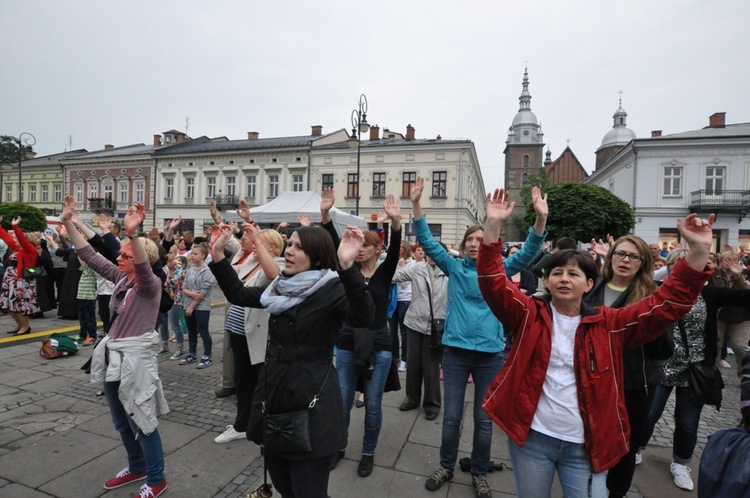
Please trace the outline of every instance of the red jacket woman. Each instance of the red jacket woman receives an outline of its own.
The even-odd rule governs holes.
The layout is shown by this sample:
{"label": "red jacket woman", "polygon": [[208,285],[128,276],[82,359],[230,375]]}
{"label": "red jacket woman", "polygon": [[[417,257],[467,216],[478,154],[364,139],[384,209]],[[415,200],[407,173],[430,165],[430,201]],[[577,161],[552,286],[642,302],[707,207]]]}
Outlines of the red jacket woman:
{"label": "red jacket woman", "polygon": [[8,331],[9,334],[22,335],[30,333],[29,316],[40,311],[37,299],[36,279],[23,279],[24,268],[33,268],[36,264],[38,254],[36,246],[29,242],[19,225],[22,217],[17,217],[12,221],[14,235],[10,234],[0,226],[0,238],[5,241],[12,253],[7,259],[7,268],[2,281],[2,291],[0,295],[0,308],[7,310],[16,323],[17,327],[15,331]]}

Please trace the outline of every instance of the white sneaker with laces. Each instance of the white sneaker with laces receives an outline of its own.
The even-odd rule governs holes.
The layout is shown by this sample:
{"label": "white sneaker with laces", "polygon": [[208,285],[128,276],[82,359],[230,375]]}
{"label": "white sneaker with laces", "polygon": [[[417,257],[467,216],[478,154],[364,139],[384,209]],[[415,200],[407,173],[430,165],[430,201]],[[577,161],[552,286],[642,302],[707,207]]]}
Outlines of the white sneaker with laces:
{"label": "white sneaker with laces", "polygon": [[638,451],[635,455],[635,465],[640,465],[642,462],[642,455],[641,451]]}
{"label": "white sneaker with laces", "polygon": [[222,444],[237,440],[244,439],[246,438],[246,432],[239,432],[234,429],[233,425],[228,425],[223,433],[215,438],[215,443]]}
{"label": "white sneaker with laces", "polygon": [[406,370],[406,362],[404,361],[400,361],[398,368],[398,371],[401,372],[405,372]]}
{"label": "white sneaker with laces", "polygon": [[691,469],[685,465],[680,464],[672,462],[670,466],[670,471],[674,478],[674,482],[677,487],[690,491],[694,490],[694,485],[692,480],[690,476]]}

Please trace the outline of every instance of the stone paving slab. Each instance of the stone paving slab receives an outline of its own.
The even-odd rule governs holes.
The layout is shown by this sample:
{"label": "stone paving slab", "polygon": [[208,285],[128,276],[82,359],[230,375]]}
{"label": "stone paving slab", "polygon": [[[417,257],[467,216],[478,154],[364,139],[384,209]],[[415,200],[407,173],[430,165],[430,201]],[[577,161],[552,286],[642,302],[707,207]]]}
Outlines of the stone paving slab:
{"label": "stone paving slab", "polygon": [[12,483],[0,488],[0,493],[3,498],[55,498],[54,495],[43,493],[17,483]]}

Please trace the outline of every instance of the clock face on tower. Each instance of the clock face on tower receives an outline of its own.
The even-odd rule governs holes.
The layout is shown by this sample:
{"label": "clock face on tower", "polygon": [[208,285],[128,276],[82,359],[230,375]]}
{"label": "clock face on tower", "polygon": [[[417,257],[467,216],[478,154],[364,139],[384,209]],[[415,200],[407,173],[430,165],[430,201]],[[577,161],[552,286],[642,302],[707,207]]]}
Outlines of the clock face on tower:
{"label": "clock face on tower", "polygon": [[524,136],[528,136],[529,135],[529,131],[528,130],[524,130],[523,133]]}

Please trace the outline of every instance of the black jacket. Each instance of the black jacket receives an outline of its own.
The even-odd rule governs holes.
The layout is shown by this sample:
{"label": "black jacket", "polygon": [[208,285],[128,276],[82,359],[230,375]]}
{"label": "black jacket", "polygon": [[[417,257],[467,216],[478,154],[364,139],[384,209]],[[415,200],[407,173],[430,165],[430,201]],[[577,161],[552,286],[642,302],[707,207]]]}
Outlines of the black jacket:
{"label": "black jacket", "polygon": [[[291,453],[278,456],[293,460],[304,460],[321,458],[333,454],[347,446],[347,432],[338,376],[332,364],[332,356],[337,334],[345,322],[353,327],[367,327],[372,319],[374,306],[358,267],[354,266],[350,269],[338,272],[339,278],[333,279],[302,303],[277,315],[269,315],[269,346],[254,395],[248,437],[258,444],[262,443],[261,406],[265,398],[267,414],[281,414],[305,409],[324,383],[323,391],[310,416],[312,451],[308,453]],[[228,301],[233,304],[261,309],[260,298],[266,287],[244,287],[227,259],[217,262],[210,262],[209,266]],[[332,372],[325,378],[330,367]]]}

